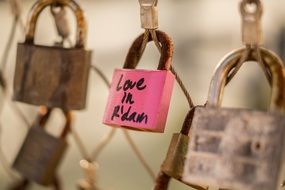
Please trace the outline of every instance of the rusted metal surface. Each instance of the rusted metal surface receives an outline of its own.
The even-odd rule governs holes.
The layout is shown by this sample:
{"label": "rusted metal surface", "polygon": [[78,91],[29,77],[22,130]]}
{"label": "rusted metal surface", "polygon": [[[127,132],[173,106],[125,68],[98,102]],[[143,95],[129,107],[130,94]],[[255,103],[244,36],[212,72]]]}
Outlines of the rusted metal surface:
{"label": "rusted metal surface", "polygon": [[169,185],[170,180],[171,178],[166,174],[161,171],[160,171],[156,179],[156,181],[155,186],[153,190],[167,190]]}
{"label": "rusted metal surface", "polygon": [[192,139],[189,146],[187,159],[184,170],[183,180],[200,184],[209,184],[218,187],[233,189],[254,190],[275,190],[279,184],[280,170],[284,156],[285,116],[282,114],[235,109],[197,108],[195,112],[195,116],[193,120],[193,130],[191,135]]}
{"label": "rusted metal surface", "polygon": [[[178,133],[173,135],[168,151],[166,158],[161,168],[162,172],[163,172],[172,178],[173,178],[182,182],[185,183],[182,179],[182,178],[186,156],[188,150],[189,136],[188,136]],[[187,182],[187,186],[188,185],[198,190],[206,190],[207,188],[206,186],[202,186],[196,185],[191,182]]]}
{"label": "rusted metal surface", "polygon": [[187,153],[188,147],[189,137],[178,133],[173,135],[168,151],[166,158],[162,166],[162,171],[168,175],[176,179],[180,180],[182,177],[183,169],[184,165],[184,161]]}
{"label": "rusted metal surface", "polygon": [[48,107],[58,107],[69,110],[77,110],[85,108],[86,100],[89,71],[91,60],[91,52],[80,49],[67,49],[26,44],[18,44],[17,59],[14,80],[14,100],[35,105],[44,105]]}

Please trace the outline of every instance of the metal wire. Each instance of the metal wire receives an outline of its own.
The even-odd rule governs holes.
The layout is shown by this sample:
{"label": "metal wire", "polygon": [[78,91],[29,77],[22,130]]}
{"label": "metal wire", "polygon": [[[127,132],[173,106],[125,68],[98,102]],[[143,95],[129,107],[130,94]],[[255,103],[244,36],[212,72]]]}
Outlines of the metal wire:
{"label": "metal wire", "polygon": [[153,171],[146,161],[141,153],[132,139],[129,133],[126,129],[122,129],[125,136],[127,140],[133,151],[134,151],[138,158],[141,162],[155,183],[156,177],[155,172]]}
{"label": "metal wire", "polygon": [[[171,71],[175,76],[176,80],[180,87],[182,91],[188,102],[190,109],[194,107],[194,104],[188,90],[187,89],[184,84],[181,78],[177,72],[176,71],[173,65],[172,64],[170,69]],[[156,34],[155,30],[150,30],[150,33],[155,44],[160,53],[161,53],[162,49]]]}

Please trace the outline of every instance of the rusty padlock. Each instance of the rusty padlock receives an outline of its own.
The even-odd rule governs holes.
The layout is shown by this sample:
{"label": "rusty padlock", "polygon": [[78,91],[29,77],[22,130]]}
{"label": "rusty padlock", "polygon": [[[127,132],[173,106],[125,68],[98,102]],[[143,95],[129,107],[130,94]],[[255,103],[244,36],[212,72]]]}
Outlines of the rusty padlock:
{"label": "rusty padlock", "polygon": [[[125,62],[124,69],[116,69],[114,73],[105,112],[104,118],[103,120],[104,124],[108,125],[136,130],[152,132],[164,132],[168,112],[175,78],[170,69],[172,61],[173,49],[172,39],[165,33],[160,31],[156,31],[158,39],[162,46],[162,50],[158,70],[151,70],[135,69],[141,57],[141,50],[144,39],[144,34],[140,35],[133,43],[129,51]],[[149,35],[148,42],[154,39]]]}
{"label": "rusty padlock", "polygon": [[[194,113],[195,107],[189,111],[184,121],[182,129],[180,133],[175,133],[172,138],[167,154],[167,155],[161,167],[161,171],[171,177],[184,183],[182,179],[183,172],[184,166],[185,161],[188,149],[189,139],[189,134],[188,134],[192,124],[193,115]],[[207,188],[206,186],[202,186],[187,182],[186,184],[198,190],[206,190]]]}
{"label": "rusty padlock", "polygon": [[[284,107],[284,79],[282,73],[283,63],[275,54],[268,50],[262,48],[261,52],[263,63],[268,71],[271,75],[272,87],[272,92],[269,111],[262,111],[233,108],[220,108],[224,87],[226,82],[226,78],[239,61],[246,50],[242,49],[232,52],[223,59],[217,68],[211,82],[206,108],[196,108],[193,119],[191,135],[183,176],[183,181],[201,184],[205,184],[226,189],[261,190],[276,190],[282,182],[281,174],[284,157],[285,122]],[[258,61],[256,52],[251,51],[246,61]]]}
{"label": "rusty padlock", "polygon": [[19,151],[13,164],[13,168],[15,169],[26,178],[31,181],[46,186],[50,185],[54,182],[56,171],[66,151],[68,145],[66,139],[66,137],[70,130],[71,120],[71,113],[66,111],[65,115],[66,119],[66,123],[60,137],[56,137],[46,132],[44,128],[51,111],[41,110],[37,120],[34,125],[30,128],[22,146]]}
{"label": "rusty padlock", "polygon": [[[30,13],[31,15],[28,22],[26,38],[24,43],[19,43],[17,50],[16,67],[14,77],[14,100],[34,105],[43,105],[49,107],[58,107],[67,110],[79,110],[85,108],[89,72],[91,61],[91,51],[85,50],[86,32],[86,23],[83,11],[77,3],[72,0],[68,1],[64,0],[39,0],[32,8]],[[47,6],[51,6],[55,4],[62,6],[67,6],[71,8],[75,14],[77,23],[76,44],[74,48],[52,47],[34,44],[34,37],[37,21],[40,14]]]}

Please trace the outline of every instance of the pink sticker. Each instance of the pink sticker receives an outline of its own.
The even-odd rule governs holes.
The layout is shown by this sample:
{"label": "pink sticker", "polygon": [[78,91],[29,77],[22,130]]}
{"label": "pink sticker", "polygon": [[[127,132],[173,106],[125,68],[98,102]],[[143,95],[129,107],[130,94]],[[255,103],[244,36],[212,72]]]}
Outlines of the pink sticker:
{"label": "pink sticker", "polygon": [[136,130],[155,132],[164,132],[165,125],[166,123],[175,76],[169,71],[163,70],[157,70],[151,71],[147,70],[117,69],[114,72],[108,100],[103,121],[104,124],[120,127],[120,126]]}

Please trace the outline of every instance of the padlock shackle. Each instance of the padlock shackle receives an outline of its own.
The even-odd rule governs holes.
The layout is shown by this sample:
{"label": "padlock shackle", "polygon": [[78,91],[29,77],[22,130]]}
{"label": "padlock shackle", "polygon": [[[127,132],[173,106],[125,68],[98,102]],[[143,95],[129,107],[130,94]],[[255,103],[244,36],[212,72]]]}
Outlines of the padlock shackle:
{"label": "padlock shackle", "polygon": [[65,111],[64,113],[66,121],[66,122],[60,137],[62,138],[66,138],[66,137],[69,133],[70,131],[71,133],[72,118],[72,112],[70,111]]}
{"label": "padlock shackle", "polygon": [[83,10],[81,8],[74,0],[38,0],[33,6],[30,11],[30,13],[28,21],[25,43],[34,43],[34,41],[36,26],[38,18],[41,12],[48,6],[54,5],[67,6],[71,9],[72,9],[75,15],[77,23],[76,42],[75,48],[81,48],[85,47],[86,38],[87,34],[87,25]]}
{"label": "padlock shackle", "polygon": [[[240,12],[243,16],[248,15],[258,15],[256,16],[261,17],[263,13],[263,6],[260,0],[252,0],[250,1],[242,0],[240,4]],[[254,12],[249,12],[246,8],[248,7],[245,7],[249,4],[255,4],[256,6],[255,10],[256,9]]]}
{"label": "padlock shackle", "polygon": [[[246,50],[247,49],[243,48],[234,51],[225,56],[218,65],[212,78],[209,90],[207,106],[220,107],[223,95],[223,93],[226,82],[227,77],[233,68],[236,66]],[[270,73],[272,82],[272,91],[269,110],[272,111],[282,111],[284,103],[284,78],[282,72],[283,64],[280,58],[276,54],[271,51],[264,48],[260,48],[263,63]],[[250,61],[258,61],[258,56],[255,51],[251,51],[245,62]]]}
{"label": "padlock shackle", "polygon": [[[155,30],[159,42],[161,43],[162,47],[161,55],[158,67],[157,69],[160,70],[170,70],[172,61],[173,53],[173,42],[171,38],[165,33],[161,31],[157,30]],[[135,69],[137,66],[141,57],[140,53],[142,46],[144,38],[144,34],[141,34],[133,43],[130,48],[127,55],[124,66],[123,68],[128,69]],[[148,42],[153,41],[153,40],[150,34],[148,37]]]}
{"label": "padlock shackle", "polygon": [[[38,115],[33,125],[34,127],[38,127],[45,128],[47,122],[50,117],[51,113],[53,109],[42,106],[39,111]],[[68,135],[71,130],[72,121],[72,112],[70,111],[63,111],[66,121],[65,120],[65,125],[61,133],[60,138],[64,139]]]}
{"label": "padlock shackle", "polygon": [[51,114],[52,109],[50,108],[46,108],[48,107],[41,106],[39,110],[39,112],[35,121],[33,125],[34,126],[39,126],[43,128],[45,127],[48,120]]}

